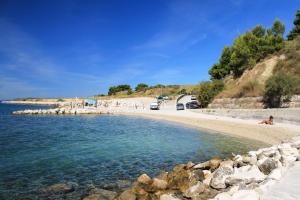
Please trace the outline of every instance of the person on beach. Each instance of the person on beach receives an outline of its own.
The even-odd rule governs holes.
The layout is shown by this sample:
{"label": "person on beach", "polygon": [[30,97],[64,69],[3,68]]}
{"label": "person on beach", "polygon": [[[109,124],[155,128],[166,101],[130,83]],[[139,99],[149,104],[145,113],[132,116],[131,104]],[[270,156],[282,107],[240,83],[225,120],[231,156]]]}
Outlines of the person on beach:
{"label": "person on beach", "polygon": [[264,124],[273,125],[273,116],[272,115],[268,118],[270,119],[266,119],[260,122],[259,124]]}

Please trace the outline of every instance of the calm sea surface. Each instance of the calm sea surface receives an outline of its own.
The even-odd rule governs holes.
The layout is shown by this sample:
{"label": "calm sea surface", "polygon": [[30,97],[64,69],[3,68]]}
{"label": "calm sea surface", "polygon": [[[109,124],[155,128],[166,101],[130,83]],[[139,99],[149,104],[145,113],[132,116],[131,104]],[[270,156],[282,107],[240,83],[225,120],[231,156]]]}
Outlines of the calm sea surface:
{"label": "calm sea surface", "polygon": [[146,173],[153,176],[164,170],[170,170],[174,165],[191,161],[203,161],[215,156],[224,157],[233,153],[242,153],[261,146],[264,144],[242,139],[238,139],[223,135],[210,133],[169,123],[135,117],[105,115],[101,116],[62,116],[12,115],[11,112],[15,110],[41,108],[36,106],[12,105],[0,104],[0,199],[21,199],[25,198],[32,199],[37,198],[37,191],[52,184],[64,182],[73,182],[81,186],[92,184],[97,186],[122,180],[132,180],[142,173]]}

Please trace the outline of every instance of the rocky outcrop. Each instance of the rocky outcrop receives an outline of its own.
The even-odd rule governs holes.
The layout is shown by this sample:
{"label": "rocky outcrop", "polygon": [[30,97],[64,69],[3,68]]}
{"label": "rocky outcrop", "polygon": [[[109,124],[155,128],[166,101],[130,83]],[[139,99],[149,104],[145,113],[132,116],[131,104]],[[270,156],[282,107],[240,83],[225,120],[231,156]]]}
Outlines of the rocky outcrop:
{"label": "rocky outcrop", "polygon": [[300,153],[300,137],[296,137],[284,143],[267,148],[260,149],[256,151],[251,151],[246,155],[237,155],[230,159],[222,160],[215,158],[205,162],[195,164],[191,162],[175,166],[173,170],[169,172],[163,173],[156,177],[152,178],[146,174],[142,174],[132,186],[124,191],[118,194],[115,199],[120,200],[130,200],[141,199],[146,200],[150,199],[165,200],[183,200],[187,199],[198,200],[208,199],[215,200],[258,200],[267,189],[282,177],[292,164],[298,160]]}

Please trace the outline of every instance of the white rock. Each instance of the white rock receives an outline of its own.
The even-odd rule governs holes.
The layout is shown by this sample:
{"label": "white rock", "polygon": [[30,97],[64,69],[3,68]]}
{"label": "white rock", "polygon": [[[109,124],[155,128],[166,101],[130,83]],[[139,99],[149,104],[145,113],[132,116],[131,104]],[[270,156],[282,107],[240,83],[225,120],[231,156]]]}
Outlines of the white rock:
{"label": "white rock", "polygon": [[232,198],[228,193],[224,192],[222,193],[221,193],[217,195],[212,199],[214,200],[232,200]]}
{"label": "white rock", "polygon": [[160,196],[160,200],[181,200],[179,198],[171,194],[164,194]]}
{"label": "white rock", "polygon": [[232,200],[259,200],[259,195],[253,190],[241,190],[237,191],[234,195],[233,193]]}
{"label": "white rock", "polygon": [[184,196],[190,198],[198,195],[199,194],[204,192],[205,188],[204,184],[202,182],[198,182],[198,183],[194,185],[189,188],[184,192]]}
{"label": "white rock", "polygon": [[265,181],[261,183],[259,187],[255,189],[256,191],[257,192],[261,195],[267,191],[270,186],[274,185],[277,181],[273,179],[269,179],[265,180]]}
{"label": "white rock", "polygon": [[297,156],[293,155],[289,155],[287,156],[283,156],[281,157],[281,161],[283,165],[284,166],[288,167],[292,166],[297,159]]}
{"label": "white rock", "polygon": [[250,157],[256,157],[257,156],[256,151],[249,151],[248,154]]}
{"label": "white rock", "polygon": [[269,174],[267,178],[269,179],[280,180],[282,176],[282,172],[281,168],[277,168],[275,169]]}
{"label": "white rock", "polygon": [[231,160],[226,160],[220,163],[220,167],[227,167],[232,169],[234,162]]}
{"label": "white rock", "polygon": [[233,186],[229,189],[230,190],[226,192],[230,195],[231,195],[231,196],[239,190],[239,186]]}
{"label": "white rock", "polygon": [[232,159],[237,162],[242,162],[243,161],[243,157],[241,155],[237,155]]}
{"label": "white rock", "polygon": [[209,186],[212,178],[214,174],[209,171],[211,173],[209,174],[208,172],[206,176],[204,172],[205,179],[203,181],[204,184]]}
{"label": "white rock", "polygon": [[224,162],[222,162],[220,167],[215,171],[214,170],[213,176],[210,182],[210,186],[216,189],[222,189],[226,188],[226,185],[225,181],[227,177],[228,178],[233,172],[233,167],[232,169],[233,162],[232,160],[232,163],[228,162],[224,163],[223,167],[222,164]]}
{"label": "white rock", "polygon": [[263,181],[266,177],[267,176],[263,174],[256,165],[251,166],[247,165],[239,168],[234,168],[234,170],[233,175],[229,176],[230,178],[235,179],[241,179],[245,181],[246,183],[253,182],[259,182]]}

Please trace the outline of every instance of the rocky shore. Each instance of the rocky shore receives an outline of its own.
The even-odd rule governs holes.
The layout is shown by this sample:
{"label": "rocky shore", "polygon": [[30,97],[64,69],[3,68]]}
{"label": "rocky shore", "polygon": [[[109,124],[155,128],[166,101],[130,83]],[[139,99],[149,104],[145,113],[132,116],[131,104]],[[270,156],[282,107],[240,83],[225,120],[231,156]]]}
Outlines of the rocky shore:
{"label": "rocky shore", "polygon": [[24,115],[28,114],[35,115],[39,114],[40,115],[62,115],[67,114],[71,115],[82,114],[110,114],[110,112],[106,111],[99,110],[95,109],[77,109],[59,108],[56,108],[52,109],[39,109],[29,110],[14,111],[13,114],[18,115]]}
{"label": "rocky shore", "polygon": [[[295,163],[300,161],[300,136],[288,140],[278,145],[249,152],[245,155],[234,155],[230,158],[223,160],[216,158],[210,160],[202,163],[188,163],[175,166],[171,172],[164,172],[157,176],[152,178],[145,174],[140,175],[129,187],[128,182],[121,183],[117,190],[112,191],[109,187],[98,188],[92,185],[86,190],[85,194],[78,197],[78,199],[91,200],[139,200],[186,200],[190,199],[195,200],[261,200],[263,196],[271,186],[276,184],[291,168]],[[76,191],[74,184],[69,183],[65,184],[56,184],[42,190],[45,193],[50,193],[54,194],[61,193],[71,196],[76,199],[74,195]],[[300,177],[293,177],[299,180]]]}

